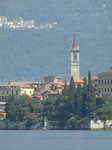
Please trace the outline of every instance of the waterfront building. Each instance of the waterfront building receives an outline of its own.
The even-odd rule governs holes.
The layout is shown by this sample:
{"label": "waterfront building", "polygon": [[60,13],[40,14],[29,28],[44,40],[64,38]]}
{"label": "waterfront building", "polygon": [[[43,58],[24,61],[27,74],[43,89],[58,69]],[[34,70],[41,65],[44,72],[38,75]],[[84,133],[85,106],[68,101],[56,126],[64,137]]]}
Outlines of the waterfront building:
{"label": "waterfront building", "polygon": [[0,101],[5,101],[7,96],[10,95],[12,95],[17,98],[21,95],[27,94],[25,95],[31,96],[36,88],[35,85],[36,87],[36,82],[30,81],[24,81],[26,82],[21,81],[19,82],[8,82],[4,84],[0,84]]}
{"label": "waterfront building", "polygon": [[2,120],[6,118],[6,114],[5,110],[0,108],[0,120]]}
{"label": "waterfront building", "polygon": [[97,91],[99,94],[100,95],[105,95],[112,96],[112,66],[109,70],[101,73],[98,73],[98,86]]}
{"label": "waterfront building", "polygon": [[44,82],[45,84],[51,82],[59,83],[62,82],[62,77],[56,76],[45,76],[44,78]]}

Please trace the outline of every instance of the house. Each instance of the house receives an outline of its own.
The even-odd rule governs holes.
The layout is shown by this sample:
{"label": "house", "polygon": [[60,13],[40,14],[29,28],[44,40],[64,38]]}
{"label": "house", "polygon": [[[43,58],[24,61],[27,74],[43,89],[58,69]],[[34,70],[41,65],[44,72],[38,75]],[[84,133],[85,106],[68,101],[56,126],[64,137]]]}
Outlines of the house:
{"label": "house", "polygon": [[31,96],[31,98],[36,99],[40,100],[39,101],[44,99],[44,97],[42,93],[36,91],[35,90]]}
{"label": "house", "polygon": [[62,77],[56,76],[45,76],[44,78],[44,82],[45,84],[51,82],[59,83],[62,82]]}
{"label": "house", "polygon": [[6,119],[6,114],[5,110],[1,109],[0,110],[0,120]]}
{"label": "house", "polygon": [[19,86],[12,86],[4,84],[0,84],[0,101],[5,101],[7,96],[10,95],[15,95],[13,96],[18,97],[20,94],[20,90],[21,90]]}
{"label": "house", "polygon": [[49,98],[53,98],[57,96],[59,94],[56,92],[50,91],[46,91],[42,93],[44,98],[45,99]]}
{"label": "house", "polygon": [[6,102],[0,102],[0,107],[1,109],[5,109]]}
{"label": "house", "polygon": [[23,81],[25,82],[21,81],[19,82],[8,82],[4,84],[0,84],[0,101],[5,101],[7,96],[10,95],[14,95],[16,98],[20,96],[21,95],[25,94],[29,96],[31,96],[35,90],[36,88],[36,82],[32,81]]}
{"label": "house", "polygon": [[44,83],[38,82],[37,85],[37,91],[36,89],[37,93],[36,91],[33,95],[32,93],[32,98],[40,98],[40,100],[45,99],[51,97],[56,97],[57,95],[62,93],[62,89],[64,88],[64,83],[62,81],[62,77],[56,76],[45,76],[44,79]]}
{"label": "house", "polygon": [[100,73],[98,73],[98,86],[97,91],[99,95],[105,95],[112,96],[112,67],[109,67],[111,68],[107,71]]}

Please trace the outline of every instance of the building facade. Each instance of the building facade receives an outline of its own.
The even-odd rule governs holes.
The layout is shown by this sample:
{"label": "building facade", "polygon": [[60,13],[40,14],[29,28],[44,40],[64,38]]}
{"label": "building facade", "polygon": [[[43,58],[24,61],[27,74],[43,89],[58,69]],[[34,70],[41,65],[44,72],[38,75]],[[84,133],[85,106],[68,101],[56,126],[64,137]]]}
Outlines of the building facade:
{"label": "building facade", "polygon": [[77,46],[76,33],[74,36],[73,48],[72,46],[71,53],[71,77],[72,75],[74,79],[78,79],[80,76],[79,62],[79,46]]}
{"label": "building facade", "polygon": [[98,86],[97,91],[99,94],[100,95],[112,95],[112,66],[109,70],[109,71],[104,72],[100,73],[98,73]]}
{"label": "building facade", "polygon": [[12,95],[17,98],[21,95],[27,94],[25,95],[31,96],[33,93],[34,92],[36,83],[31,81],[32,82],[28,81],[22,82],[23,81],[19,82],[9,82],[4,84],[0,84],[0,101],[6,101],[7,96]]}
{"label": "building facade", "polygon": [[18,97],[20,94],[20,87],[18,86],[9,86],[11,85],[0,84],[0,101],[6,101],[7,96],[11,95],[15,95],[13,96]]}

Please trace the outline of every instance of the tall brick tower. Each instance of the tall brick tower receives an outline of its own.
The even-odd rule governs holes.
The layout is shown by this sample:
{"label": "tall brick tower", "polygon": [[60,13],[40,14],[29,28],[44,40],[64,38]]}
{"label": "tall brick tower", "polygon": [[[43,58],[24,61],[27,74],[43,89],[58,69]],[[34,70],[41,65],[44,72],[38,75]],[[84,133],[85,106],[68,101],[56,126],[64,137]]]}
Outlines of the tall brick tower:
{"label": "tall brick tower", "polygon": [[79,46],[77,46],[77,42],[76,35],[75,33],[74,38],[73,47],[71,49],[71,77],[72,75],[74,79],[76,79],[80,77],[79,69],[80,71],[79,66]]}

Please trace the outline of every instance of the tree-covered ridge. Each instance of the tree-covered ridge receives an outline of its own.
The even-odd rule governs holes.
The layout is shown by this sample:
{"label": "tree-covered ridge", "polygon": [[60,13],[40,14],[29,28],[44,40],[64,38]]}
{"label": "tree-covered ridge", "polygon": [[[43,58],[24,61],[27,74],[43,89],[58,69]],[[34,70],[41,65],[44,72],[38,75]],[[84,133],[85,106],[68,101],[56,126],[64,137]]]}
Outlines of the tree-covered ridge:
{"label": "tree-covered ridge", "polygon": [[66,126],[70,129],[75,129],[80,128],[80,123],[85,121],[86,120],[93,119],[97,120],[98,119],[104,120],[108,119],[112,119],[112,99],[108,99],[100,97],[98,98],[95,97],[95,93],[94,88],[92,85],[91,78],[91,74],[89,71],[88,76],[88,82],[87,84],[87,80],[84,76],[84,84],[82,88],[80,84],[77,85],[77,88],[75,88],[75,84],[72,76],[71,78],[70,85],[67,89],[66,82],[65,80],[65,85],[63,90],[62,95],[59,95],[55,98],[49,98],[45,100],[40,101],[36,100],[37,99],[33,100],[32,99],[25,95],[21,96],[17,99],[16,99],[12,96],[8,97],[6,106],[7,118],[9,119],[17,122],[17,127],[20,122],[24,122],[25,123],[27,127],[31,126],[32,124],[39,123],[43,126],[44,124],[44,120],[45,116],[51,123],[56,124],[61,128],[63,128]]}
{"label": "tree-covered ridge", "polygon": [[[101,1],[95,0],[87,0],[83,1],[75,0],[68,1],[62,0],[29,0],[31,1],[23,0],[21,1],[11,0],[9,4],[6,0],[0,2],[0,16],[6,16],[10,20],[17,20],[20,16],[25,20],[34,20],[37,25],[56,22],[58,24],[51,29],[39,30],[28,29],[24,28],[18,29],[0,28],[0,63],[2,64],[0,67],[1,72],[0,77],[0,81],[23,80],[42,80],[44,76],[51,75],[57,76],[58,75],[63,77],[63,80],[70,78],[70,53],[71,47],[73,43],[74,32],[76,32],[77,39],[77,43],[80,49],[80,68],[81,76],[84,76],[89,69],[93,75],[97,75],[98,72],[102,72],[108,69],[111,65],[112,32],[111,5],[111,0],[106,1],[106,0]],[[107,60],[105,64],[104,59]],[[102,6],[105,5],[105,7]]]}

